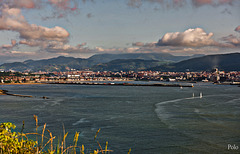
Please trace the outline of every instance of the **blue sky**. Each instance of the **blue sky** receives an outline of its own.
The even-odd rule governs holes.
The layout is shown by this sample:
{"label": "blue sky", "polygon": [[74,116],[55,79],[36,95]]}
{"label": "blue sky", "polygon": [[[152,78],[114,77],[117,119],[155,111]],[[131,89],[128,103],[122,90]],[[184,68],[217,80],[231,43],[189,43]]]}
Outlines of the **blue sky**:
{"label": "blue sky", "polygon": [[0,0],[0,63],[19,61],[23,61],[29,59],[39,59],[56,57],[61,55],[86,58],[94,54],[105,53],[136,53],[163,52],[178,55],[207,54],[217,54],[233,52],[240,52],[240,1],[236,0]]}

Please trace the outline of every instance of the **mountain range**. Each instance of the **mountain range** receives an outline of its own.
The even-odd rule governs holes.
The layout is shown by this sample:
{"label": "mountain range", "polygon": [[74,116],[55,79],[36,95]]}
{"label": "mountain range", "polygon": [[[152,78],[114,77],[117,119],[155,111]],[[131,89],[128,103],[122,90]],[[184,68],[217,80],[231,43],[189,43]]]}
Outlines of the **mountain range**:
{"label": "mountain range", "polygon": [[219,70],[230,71],[240,71],[240,53],[230,53],[232,54],[227,54],[209,55],[205,56],[181,61],[182,62],[172,63],[168,65],[163,65],[151,68],[148,69],[152,70],[171,71],[176,71],[180,72],[189,71],[209,71],[214,68],[218,68]]}
{"label": "mountain range", "polygon": [[[101,64],[108,63],[115,60],[120,59],[125,60],[134,59],[143,60],[142,62],[150,64],[149,61],[145,62],[144,60],[153,60],[154,65],[150,65],[147,67],[143,67],[144,69],[146,68],[158,66],[154,64],[157,61],[162,61],[175,62],[196,57],[202,56],[204,55],[182,56],[174,56],[170,54],[166,53],[138,53],[134,54],[129,53],[131,54],[100,54],[94,55],[86,59],[81,58],[77,58],[60,56],[55,58],[39,60],[28,60],[23,62],[5,63],[1,65],[0,64],[0,69],[9,70],[21,71],[22,72],[26,70],[34,71],[46,71],[50,72],[55,71],[67,71],[70,69],[75,69],[80,70],[85,69],[89,69],[91,68],[95,70],[95,68],[99,67]],[[138,70],[140,69],[136,69],[134,70]],[[96,67],[94,66],[97,65]]]}
{"label": "mountain range", "polygon": [[166,53],[139,53],[133,54],[98,54],[86,59],[60,56],[55,58],[39,60],[29,60],[22,62],[7,63],[0,65],[0,69],[9,70],[22,71],[29,70],[34,72],[39,71],[45,71],[49,72],[56,71],[68,71],[72,69],[80,70],[89,69],[95,71],[136,71],[147,70],[170,71],[205,71],[217,67],[221,70],[230,71],[240,71],[240,53],[236,53],[216,55],[206,55],[180,56],[176,56]]}

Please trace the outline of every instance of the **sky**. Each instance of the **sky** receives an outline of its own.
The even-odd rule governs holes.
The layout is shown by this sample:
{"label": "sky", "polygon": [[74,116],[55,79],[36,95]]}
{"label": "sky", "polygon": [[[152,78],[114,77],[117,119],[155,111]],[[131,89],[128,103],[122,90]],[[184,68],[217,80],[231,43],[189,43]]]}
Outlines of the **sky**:
{"label": "sky", "polygon": [[30,59],[34,60],[51,58],[61,56],[69,56],[74,57],[87,58],[95,54],[108,53],[169,53],[174,55],[217,54],[240,52],[240,0],[0,0],[0,64],[9,62],[24,61]]}

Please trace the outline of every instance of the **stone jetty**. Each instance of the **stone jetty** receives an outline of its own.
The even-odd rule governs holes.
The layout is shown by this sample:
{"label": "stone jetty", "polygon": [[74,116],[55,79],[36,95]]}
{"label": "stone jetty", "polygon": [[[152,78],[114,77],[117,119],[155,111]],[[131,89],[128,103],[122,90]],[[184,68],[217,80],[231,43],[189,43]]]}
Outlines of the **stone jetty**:
{"label": "stone jetty", "polygon": [[6,90],[1,90],[0,88],[0,95],[7,95],[21,97],[33,97],[29,95],[27,95],[13,94],[8,93],[8,91]]}

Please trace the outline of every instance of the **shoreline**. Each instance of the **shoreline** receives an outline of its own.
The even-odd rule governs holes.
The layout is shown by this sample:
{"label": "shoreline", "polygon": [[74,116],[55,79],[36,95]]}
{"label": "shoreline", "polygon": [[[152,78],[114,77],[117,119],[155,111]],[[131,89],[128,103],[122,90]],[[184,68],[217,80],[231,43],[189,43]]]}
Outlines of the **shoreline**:
{"label": "shoreline", "polygon": [[81,85],[91,85],[106,86],[149,86],[164,87],[194,87],[192,83],[192,85],[188,85],[174,84],[157,83],[149,84],[144,84],[128,83],[106,83],[90,82],[55,82],[51,83],[47,83],[50,84],[66,84]]}
{"label": "shoreline", "polygon": [[7,92],[9,91],[0,89],[0,95],[7,95],[21,97],[32,97],[34,96],[27,95],[13,94]]}
{"label": "shoreline", "polygon": [[[175,81],[177,82],[162,81],[161,83],[149,84],[127,83],[130,81],[134,81],[133,80],[119,81],[114,81],[116,80],[111,81],[111,80],[106,81],[102,80],[104,81],[68,81],[63,82],[59,81],[55,82],[38,82],[20,83],[0,83],[0,87],[2,85],[33,85],[50,84],[69,84],[86,85],[111,85],[135,86],[161,86],[178,87],[185,87],[183,86],[192,87],[188,85],[183,85],[181,84],[187,83],[191,84],[200,83],[209,83],[217,85],[236,85],[240,86],[240,82],[224,82],[220,83],[208,82],[187,81]],[[147,81],[141,81],[137,80],[136,82],[149,82]],[[122,82],[123,83],[118,83],[118,82]]]}
{"label": "shoreline", "polygon": [[37,84],[35,85],[40,84],[48,84],[46,83],[0,83],[0,85],[32,85]]}

